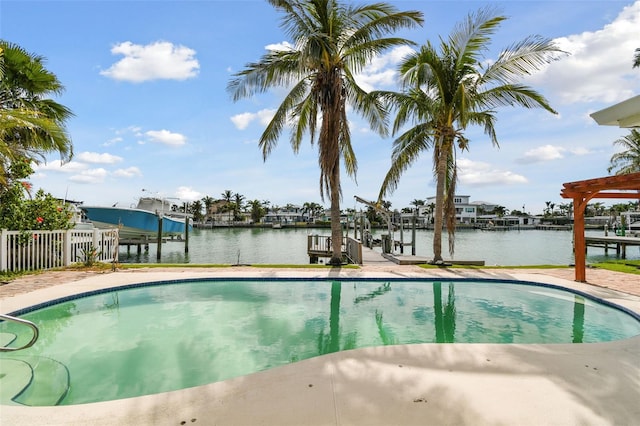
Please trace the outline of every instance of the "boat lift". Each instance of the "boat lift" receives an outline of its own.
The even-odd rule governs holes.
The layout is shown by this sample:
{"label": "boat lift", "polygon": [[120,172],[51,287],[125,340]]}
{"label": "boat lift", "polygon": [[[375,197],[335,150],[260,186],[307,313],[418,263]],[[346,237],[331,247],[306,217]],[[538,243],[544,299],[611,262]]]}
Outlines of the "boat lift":
{"label": "boat lift", "polygon": [[382,214],[387,224],[389,241],[386,245],[383,237],[382,246],[383,253],[391,253],[391,246],[394,240],[393,237],[393,225],[391,219],[392,212],[389,210],[381,206],[379,203],[375,203],[364,199],[356,195],[354,197],[356,201],[367,205]]}
{"label": "boat lift", "polygon": [[[385,246],[383,237],[383,245],[382,243],[383,253],[391,253],[391,247],[396,245],[394,238],[394,226],[392,222],[392,216],[393,212],[383,207],[379,203],[375,203],[364,199],[358,196],[354,196],[356,201],[367,205],[382,214],[387,224],[389,241],[388,242],[388,246]],[[403,237],[402,222],[400,227],[401,238],[400,245],[402,254],[404,245],[410,245],[412,248],[412,255],[415,255],[415,219],[412,231],[412,243],[403,243]]]}

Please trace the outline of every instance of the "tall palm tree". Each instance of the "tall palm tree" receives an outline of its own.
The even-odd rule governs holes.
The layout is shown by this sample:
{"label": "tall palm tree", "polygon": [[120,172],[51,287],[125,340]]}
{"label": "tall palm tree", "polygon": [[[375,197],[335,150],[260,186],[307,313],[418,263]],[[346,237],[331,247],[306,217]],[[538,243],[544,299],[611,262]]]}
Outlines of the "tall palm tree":
{"label": "tall palm tree", "polygon": [[250,63],[229,82],[228,89],[235,101],[278,86],[288,87],[289,91],[258,142],[265,160],[276,145],[284,127],[292,125],[290,142],[294,152],[298,152],[304,136],[308,131],[312,145],[317,139],[319,155],[320,177],[320,194],[323,201],[326,192],[331,203],[332,252],[331,265],[340,265],[342,261],[340,211],[341,186],[340,181],[340,163],[342,158],[347,175],[355,176],[357,169],[356,157],[352,147],[347,115],[347,104],[366,118],[375,131],[386,134],[383,107],[367,96],[354,77],[376,55],[391,47],[410,44],[409,40],[385,36],[398,29],[411,27],[423,23],[422,14],[416,11],[400,12],[393,6],[383,3],[360,5],[343,4],[336,0],[268,0],[283,16],[282,25],[292,40],[292,49],[271,51],[263,56],[259,62]]}
{"label": "tall palm tree", "polygon": [[243,209],[244,205],[245,196],[238,193],[237,192],[234,196],[234,220],[240,220],[240,211]]}
{"label": "tall palm tree", "polygon": [[203,220],[203,216],[202,211],[204,206],[202,201],[200,200],[196,200],[192,202],[191,202],[189,206],[189,213],[193,214],[194,223],[195,222],[200,222]]}
{"label": "tall palm tree", "polygon": [[402,134],[393,142],[392,165],[381,186],[379,200],[396,189],[402,173],[426,150],[433,149],[433,159],[436,188],[433,249],[433,263],[441,263],[442,229],[445,223],[449,234],[449,253],[454,254],[455,214],[454,198],[457,178],[456,150],[468,150],[469,141],[464,133],[469,125],[481,125],[494,146],[498,146],[494,125],[496,120],[496,109],[502,106],[541,107],[555,114],[544,97],[529,87],[517,82],[522,76],[530,74],[545,64],[559,58],[561,51],[549,40],[536,36],[530,36],[504,50],[496,60],[487,64],[482,55],[488,48],[493,34],[505,17],[495,16],[491,9],[482,9],[456,26],[449,38],[440,40],[439,50],[429,42],[403,60],[399,67],[404,89],[402,93],[386,92],[371,93],[378,99],[384,99],[397,109],[392,133],[397,134],[408,122],[419,123]]}
{"label": "tall palm tree", "polygon": [[254,199],[256,200],[248,201],[248,205],[250,209],[251,219],[254,224],[258,224],[262,218],[266,213],[266,209],[261,201]]}
{"label": "tall palm tree", "polygon": [[230,190],[226,190],[221,194],[226,204],[222,207],[225,211],[229,212],[228,222],[231,222],[231,216],[232,206],[231,206],[233,198],[233,192]]}
{"label": "tall palm tree", "polygon": [[65,121],[72,117],[72,112],[66,107],[50,99],[49,96],[59,94],[65,89],[56,76],[45,68],[43,57],[31,54],[15,44],[0,40],[0,187],[4,185],[9,165],[18,158],[39,162],[49,153],[58,152],[63,160],[68,160],[73,156],[72,143],[65,126]]}
{"label": "tall palm tree", "polygon": [[640,48],[637,48],[635,51],[634,61],[633,66],[633,68],[640,67]]}
{"label": "tall palm tree", "polygon": [[214,198],[207,195],[201,199],[204,204],[205,214],[205,219],[208,219],[210,214],[211,214],[211,208],[214,204],[215,203],[215,199]]}
{"label": "tall palm tree", "polygon": [[614,175],[619,175],[640,172],[640,131],[636,129],[632,129],[628,135],[615,141],[614,140],[614,145],[618,145],[622,147],[623,151],[616,153],[611,157],[608,172],[615,171]]}

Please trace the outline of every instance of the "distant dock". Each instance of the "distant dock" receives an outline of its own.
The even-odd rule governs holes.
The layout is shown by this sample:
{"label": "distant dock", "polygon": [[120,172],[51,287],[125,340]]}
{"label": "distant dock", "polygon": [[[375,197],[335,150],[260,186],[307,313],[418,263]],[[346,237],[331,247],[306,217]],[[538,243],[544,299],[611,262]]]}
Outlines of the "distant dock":
{"label": "distant dock", "polygon": [[596,247],[603,248],[607,255],[610,248],[615,248],[616,255],[624,259],[626,258],[626,248],[629,246],[640,246],[640,236],[585,236],[586,250],[589,247]]}

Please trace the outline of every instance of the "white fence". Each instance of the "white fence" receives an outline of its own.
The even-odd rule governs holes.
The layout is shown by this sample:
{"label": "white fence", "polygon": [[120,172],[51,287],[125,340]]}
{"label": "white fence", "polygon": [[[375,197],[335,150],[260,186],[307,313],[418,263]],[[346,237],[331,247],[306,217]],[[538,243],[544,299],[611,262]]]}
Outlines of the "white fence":
{"label": "white fence", "polygon": [[118,229],[99,230],[101,229],[85,230],[74,229],[68,230],[44,231],[9,231],[2,229],[0,233],[0,271],[10,271],[15,272],[27,270],[36,270],[56,268],[71,265],[72,263],[92,261],[101,262],[109,262],[117,260],[118,250]]}

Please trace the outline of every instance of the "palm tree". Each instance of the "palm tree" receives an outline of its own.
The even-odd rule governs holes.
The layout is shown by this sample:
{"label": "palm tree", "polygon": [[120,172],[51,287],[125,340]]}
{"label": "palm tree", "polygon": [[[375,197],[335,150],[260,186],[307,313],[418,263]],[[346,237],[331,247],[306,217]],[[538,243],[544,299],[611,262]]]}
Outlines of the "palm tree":
{"label": "palm tree", "polygon": [[223,210],[230,213],[229,214],[228,222],[231,222],[231,213],[232,209],[231,207],[233,196],[233,192],[230,190],[225,190],[221,195],[225,201],[225,205],[223,206]]}
{"label": "palm tree", "polygon": [[323,207],[319,204],[314,202],[305,202],[303,205],[303,212],[307,214],[308,221],[312,223],[315,222],[315,219],[319,212],[323,211]]}
{"label": "palm tree", "polygon": [[215,199],[209,196],[206,196],[201,199],[204,204],[205,214],[205,219],[209,218],[209,216],[211,212],[211,208],[214,204],[215,203]]}
{"label": "palm tree", "polygon": [[409,121],[419,123],[402,134],[393,142],[392,165],[382,184],[379,199],[396,189],[401,175],[424,151],[433,148],[434,173],[436,178],[436,200],[433,247],[434,263],[442,263],[441,249],[442,231],[445,218],[449,237],[449,253],[454,254],[455,213],[454,198],[457,178],[456,150],[468,150],[469,142],[464,133],[469,125],[481,125],[495,147],[499,145],[495,132],[496,108],[503,106],[541,107],[555,114],[544,97],[529,87],[517,82],[520,77],[530,74],[545,64],[558,58],[561,51],[549,40],[534,36],[530,36],[504,50],[495,61],[488,64],[482,56],[489,46],[492,35],[505,17],[495,16],[489,8],[473,14],[455,28],[449,38],[440,42],[439,50],[429,42],[403,60],[399,68],[404,89],[403,93],[385,92],[372,93],[376,98],[388,101],[397,111],[393,129],[394,135]]}
{"label": "palm tree", "polygon": [[317,138],[320,170],[320,194],[323,201],[326,192],[331,202],[332,252],[331,265],[340,265],[342,261],[341,244],[340,201],[341,195],[340,172],[342,158],[347,175],[355,176],[357,169],[356,157],[352,148],[347,113],[347,104],[367,119],[374,130],[384,135],[386,126],[382,106],[367,96],[354,77],[371,59],[388,48],[412,43],[406,39],[385,36],[394,30],[412,27],[423,22],[422,14],[416,11],[398,12],[393,6],[383,3],[360,5],[343,4],[336,0],[268,0],[283,15],[282,25],[292,39],[292,49],[271,51],[255,63],[250,63],[229,82],[228,89],[235,101],[278,86],[288,87],[289,91],[258,141],[265,160],[276,145],[285,126],[292,125],[290,142],[294,153],[298,152],[304,135],[308,132],[313,145]]}
{"label": "palm tree", "polygon": [[234,220],[241,220],[240,217],[240,212],[244,206],[243,204],[244,202],[245,196],[238,193],[237,192],[234,196]]}
{"label": "palm tree", "polygon": [[249,201],[248,204],[250,208],[251,219],[254,224],[259,223],[262,218],[266,213],[266,209],[263,203],[256,199],[255,200]]}
{"label": "palm tree", "polygon": [[204,206],[202,201],[198,200],[194,200],[196,201],[191,202],[189,206],[189,212],[194,215],[193,216],[194,222],[200,222],[204,219],[203,218],[202,210]]}
{"label": "palm tree", "polygon": [[637,48],[635,51],[634,61],[633,66],[633,68],[640,67],[640,48]]}
{"label": "palm tree", "polygon": [[608,167],[608,172],[610,173],[615,170],[615,175],[619,175],[640,172],[640,132],[636,129],[632,129],[629,135],[614,141],[614,145],[618,145],[622,147],[623,151],[617,153],[612,156],[610,160],[610,167]]}
{"label": "palm tree", "polygon": [[6,174],[11,163],[19,159],[38,162],[49,153],[58,152],[63,160],[69,160],[73,153],[71,140],[66,130],[65,123],[73,114],[68,108],[50,99],[49,96],[59,94],[65,89],[56,76],[44,67],[44,58],[27,52],[15,44],[0,40],[0,187],[6,183]]}
{"label": "palm tree", "polygon": [[424,206],[425,204],[424,200],[414,199],[410,204],[415,206],[416,208],[420,206]]}

